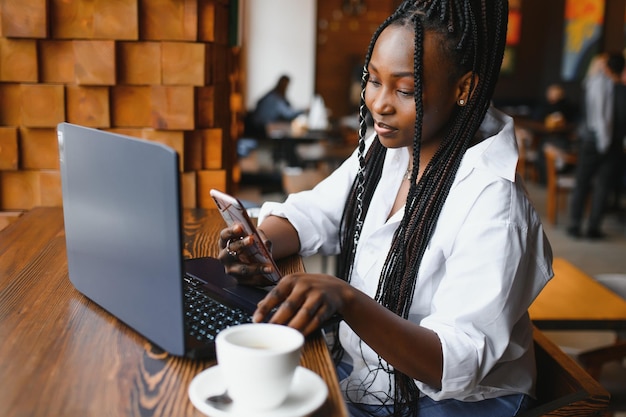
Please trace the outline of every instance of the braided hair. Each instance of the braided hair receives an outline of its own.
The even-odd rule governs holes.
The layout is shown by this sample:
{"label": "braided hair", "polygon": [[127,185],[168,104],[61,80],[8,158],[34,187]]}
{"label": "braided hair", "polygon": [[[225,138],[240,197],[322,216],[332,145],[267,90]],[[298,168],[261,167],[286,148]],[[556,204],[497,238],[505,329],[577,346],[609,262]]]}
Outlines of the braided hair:
{"label": "braided hair", "polygon": [[[375,299],[388,309],[406,319],[413,299],[420,264],[464,154],[478,131],[488,109],[499,74],[506,37],[508,4],[507,0],[405,0],[381,25],[373,35],[366,54],[361,85],[362,89],[359,113],[359,169],[346,202],[340,228],[341,253],[338,259],[338,276],[349,282],[362,227],[373,195],[380,179],[386,152],[385,148],[376,137],[367,152],[365,142],[366,124],[365,87],[369,77],[368,66],[376,41],[383,30],[392,24],[414,29],[414,82],[416,115],[412,151],[413,166],[404,215],[396,231],[379,280]],[[420,179],[416,181],[419,170],[423,111],[422,93],[423,89],[423,55],[424,35],[427,31],[437,34],[444,55],[453,70],[450,76],[457,79],[467,72],[472,72],[469,100],[466,106],[457,108],[453,114],[441,145],[425,168]],[[419,392],[411,377],[393,369],[395,416],[407,411],[412,416],[416,410]]]}

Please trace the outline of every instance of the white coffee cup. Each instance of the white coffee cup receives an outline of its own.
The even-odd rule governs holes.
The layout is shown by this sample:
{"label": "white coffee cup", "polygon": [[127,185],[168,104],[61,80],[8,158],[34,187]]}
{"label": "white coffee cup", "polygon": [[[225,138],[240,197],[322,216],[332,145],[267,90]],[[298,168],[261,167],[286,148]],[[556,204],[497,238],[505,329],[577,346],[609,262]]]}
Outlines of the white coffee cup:
{"label": "white coffee cup", "polygon": [[301,349],[304,342],[304,336],[298,330],[282,325],[263,323],[251,323],[229,327],[218,334],[216,340],[216,347],[217,359],[220,372],[226,383],[228,393],[238,407],[254,410],[267,410],[277,407],[284,402],[288,394],[297,367],[300,361]]}

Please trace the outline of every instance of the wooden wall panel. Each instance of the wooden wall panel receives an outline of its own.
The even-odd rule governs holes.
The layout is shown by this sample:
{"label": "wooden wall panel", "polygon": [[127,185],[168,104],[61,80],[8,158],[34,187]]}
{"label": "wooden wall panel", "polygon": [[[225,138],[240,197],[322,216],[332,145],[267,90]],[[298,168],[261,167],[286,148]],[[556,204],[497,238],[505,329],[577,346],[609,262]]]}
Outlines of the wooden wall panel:
{"label": "wooden wall panel", "polygon": [[109,106],[109,88],[98,86],[88,86],[68,85],[66,88],[66,98],[67,120],[71,123],[97,128],[108,128],[111,124],[111,120]]}
{"label": "wooden wall panel", "polygon": [[7,227],[16,220],[23,214],[23,211],[0,211],[0,231]]}
{"label": "wooden wall panel", "polygon": [[32,171],[22,170],[20,171],[0,171],[0,198],[3,210],[28,210],[36,206],[41,206],[41,199],[40,176],[38,171]]}
{"label": "wooden wall panel", "polygon": [[115,41],[103,41],[78,40],[73,42],[76,83],[87,85],[114,85],[116,81]]}
{"label": "wooden wall panel", "polygon": [[140,7],[144,14],[140,31],[141,38],[148,40],[165,40],[196,41],[198,29],[197,0],[140,0]]}
{"label": "wooden wall panel", "polygon": [[229,0],[0,0],[0,142],[0,213],[27,210],[38,205],[62,205],[56,125],[63,121],[119,133],[161,143],[174,149],[180,156],[181,189],[184,207],[212,206],[207,187],[216,187],[230,191],[234,158],[229,157],[232,126],[230,93],[235,50],[228,46]]}
{"label": "wooden wall panel", "polygon": [[0,127],[0,170],[18,170],[18,132],[16,127]]}
{"label": "wooden wall panel", "polygon": [[188,208],[193,208],[197,207],[197,203],[196,190],[198,189],[197,184],[195,171],[183,173],[181,177],[181,203],[183,207]]}
{"label": "wooden wall panel", "polygon": [[0,17],[2,30],[1,29],[2,36],[14,38],[44,38],[47,36],[48,22],[48,7],[47,0],[3,0],[0,6],[2,9],[2,16]]}
{"label": "wooden wall panel", "polygon": [[175,130],[179,129],[186,130],[193,130],[195,126],[194,95],[194,89],[190,86],[151,86],[151,113],[152,119],[151,126],[157,129],[170,130]]}
{"label": "wooden wall panel", "polygon": [[111,88],[112,124],[113,127],[145,127],[151,125],[151,114],[150,110],[151,104],[151,90],[150,86],[123,86],[119,85]]}
{"label": "wooden wall panel", "polygon": [[54,169],[59,169],[58,139],[55,128],[29,128],[21,127],[19,131],[20,165],[21,169],[31,170]]}
{"label": "wooden wall panel", "polygon": [[74,46],[72,41],[62,40],[43,40],[38,43],[39,48],[40,70],[41,82],[46,83],[62,83],[67,84],[75,82],[75,69]]}
{"label": "wooden wall panel", "polygon": [[196,110],[197,128],[210,128],[215,126],[215,88],[211,86],[196,88]]}
{"label": "wooden wall panel", "polygon": [[119,42],[118,47],[119,66],[118,66],[119,84],[140,85],[156,85],[161,84],[162,80],[161,57],[161,42]]}
{"label": "wooden wall panel", "polygon": [[212,188],[223,190],[227,189],[227,175],[225,170],[202,170],[196,171],[197,187],[196,194],[198,207],[205,208],[215,208],[215,203],[210,196],[208,191]]}
{"label": "wooden wall panel", "polygon": [[0,81],[5,82],[38,82],[38,66],[36,41],[27,39],[16,39],[0,38]]}
{"label": "wooden wall panel", "polygon": [[0,98],[1,102],[0,109],[0,126],[16,126],[20,125],[21,115],[21,85],[16,83],[0,83]]}
{"label": "wooden wall panel", "polygon": [[62,187],[60,173],[58,170],[45,170],[43,171],[39,171],[40,193],[40,204],[43,206],[51,206],[55,207],[62,206]]}
{"label": "wooden wall panel", "polygon": [[205,47],[202,43],[180,42],[163,42],[161,46],[161,63],[163,79],[163,84],[168,85],[188,85],[201,86],[204,84],[205,72]]}
{"label": "wooden wall panel", "polygon": [[65,93],[63,85],[49,84],[22,84],[20,90],[21,95],[20,112],[20,124],[27,127],[56,127],[58,123],[65,121]]}
{"label": "wooden wall panel", "polygon": [[133,40],[138,39],[138,11],[137,0],[98,0],[82,1],[50,0],[53,23],[52,28],[52,37],[62,39],[120,39]]}

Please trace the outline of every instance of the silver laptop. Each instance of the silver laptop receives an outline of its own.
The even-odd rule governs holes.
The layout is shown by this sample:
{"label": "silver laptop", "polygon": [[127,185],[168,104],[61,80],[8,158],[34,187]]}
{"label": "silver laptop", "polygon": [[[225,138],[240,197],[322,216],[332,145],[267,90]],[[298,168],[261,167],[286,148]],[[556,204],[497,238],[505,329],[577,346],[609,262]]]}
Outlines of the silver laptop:
{"label": "silver laptop", "polygon": [[69,278],[76,289],[155,344],[173,355],[193,357],[215,357],[214,337],[220,330],[233,324],[249,322],[257,303],[266,293],[263,289],[236,285],[235,279],[225,274],[222,264],[214,258],[183,259],[183,242],[178,154],[165,145],[62,122],[58,127],[58,137]]}

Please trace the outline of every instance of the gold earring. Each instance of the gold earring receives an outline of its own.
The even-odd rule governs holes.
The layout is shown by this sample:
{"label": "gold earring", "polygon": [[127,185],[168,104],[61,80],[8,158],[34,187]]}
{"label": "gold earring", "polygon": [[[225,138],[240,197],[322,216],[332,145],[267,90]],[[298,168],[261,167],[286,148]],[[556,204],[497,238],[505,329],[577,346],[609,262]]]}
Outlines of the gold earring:
{"label": "gold earring", "polygon": [[463,99],[459,99],[458,103],[460,107],[461,106],[464,106],[465,104],[465,100]]}

